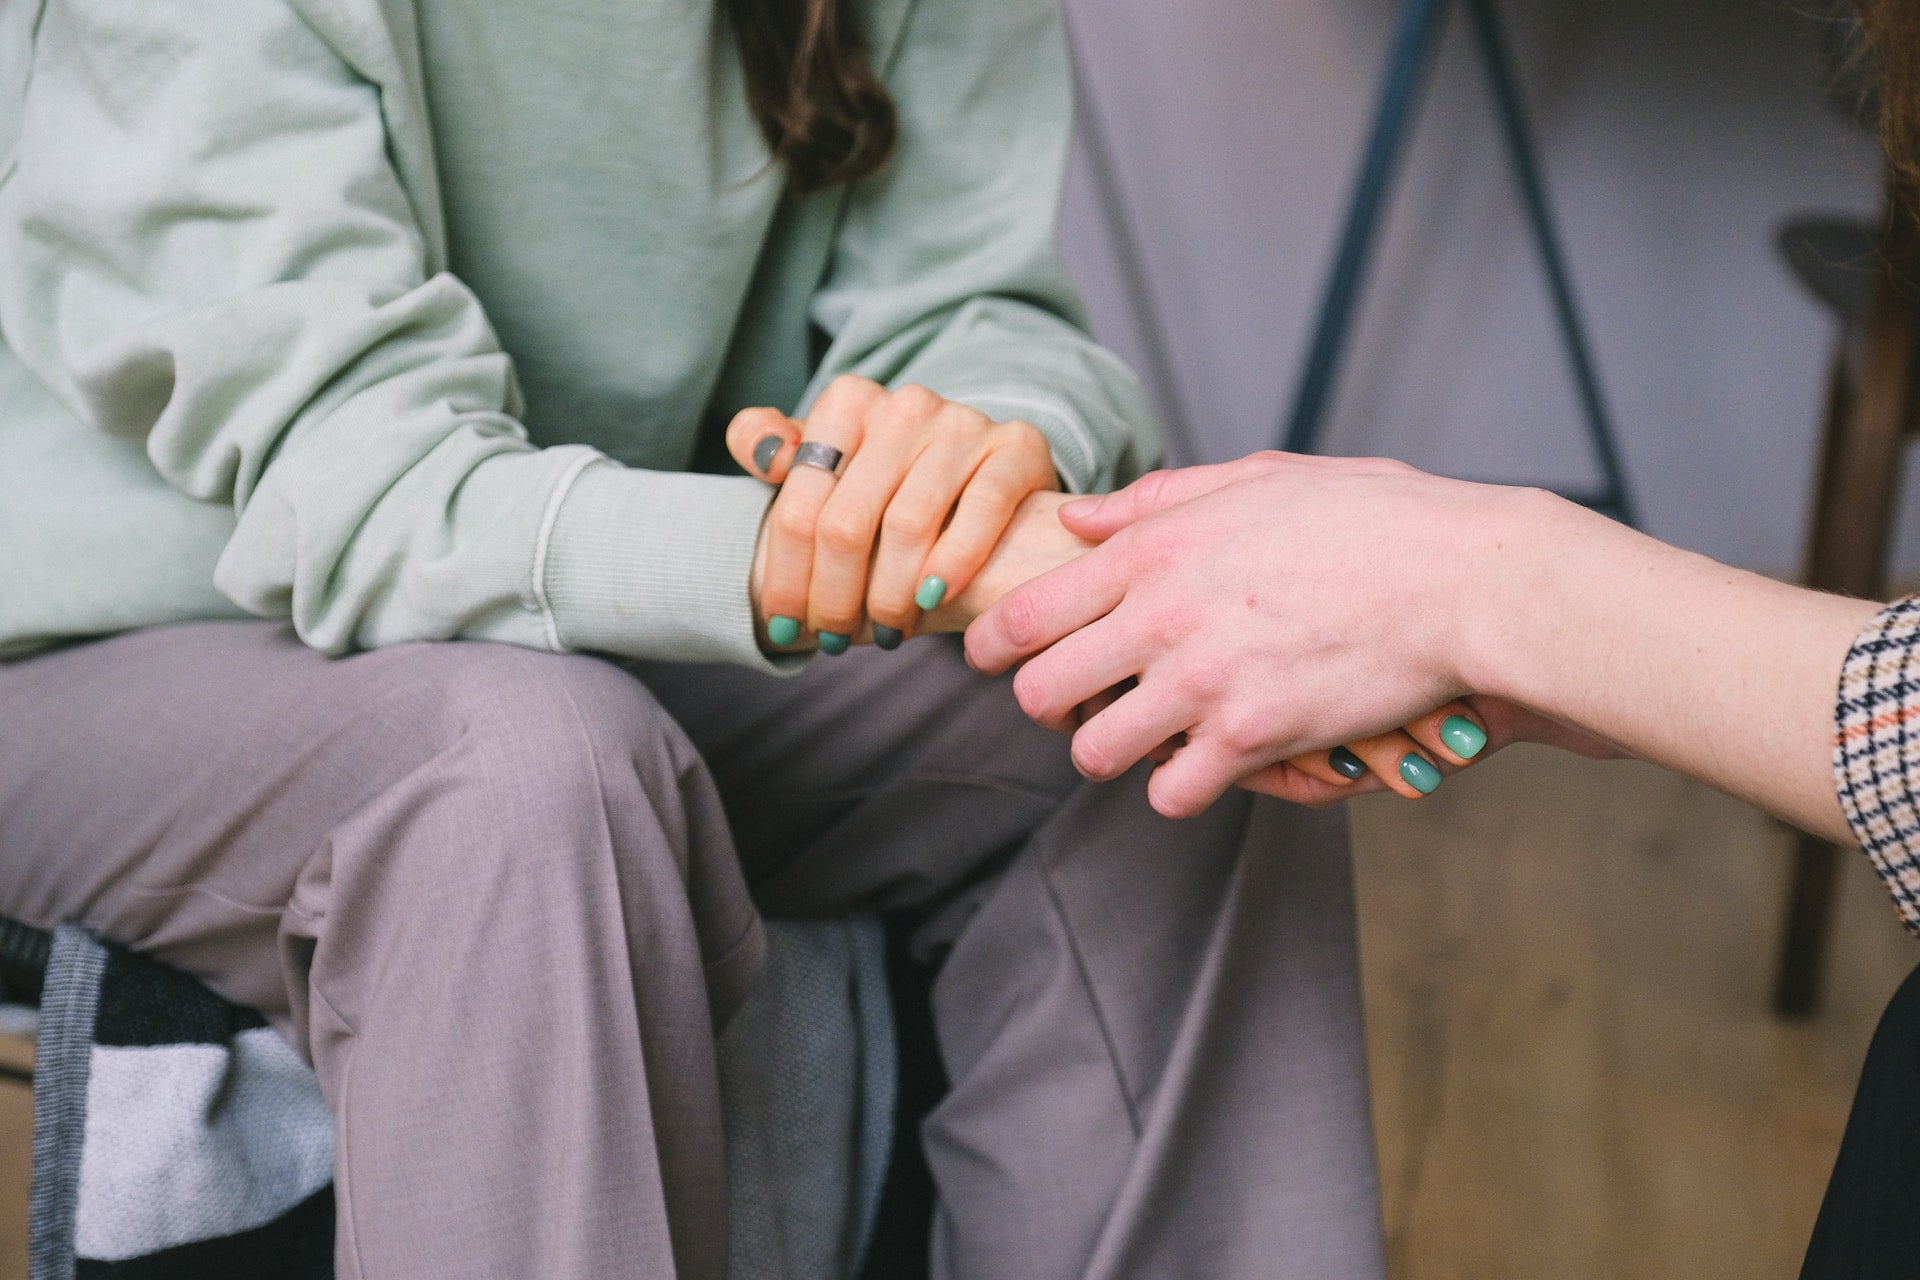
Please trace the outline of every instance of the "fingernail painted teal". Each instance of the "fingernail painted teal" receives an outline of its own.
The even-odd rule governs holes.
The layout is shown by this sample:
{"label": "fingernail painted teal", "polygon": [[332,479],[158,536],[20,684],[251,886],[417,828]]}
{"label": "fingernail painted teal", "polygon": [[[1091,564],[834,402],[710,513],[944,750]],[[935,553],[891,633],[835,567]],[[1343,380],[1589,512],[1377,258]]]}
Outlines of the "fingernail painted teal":
{"label": "fingernail painted teal", "polygon": [[1333,769],[1348,779],[1356,780],[1366,775],[1367,767],[1359,757],[1345,747],[1337,747],[1330,752],[1328,762]]}
{"label": "fingernail painted teal", "polygon": [[1464,717],[1452,716],[1444,720],[1439,734],[1446,746],[1462,759],[1473,759],[1483,750],[1487,742],[1487,736],[1479,726]]}
{"label": "fingernail painted teal", "polygon": [[929,576],[920,585],[914,597],[916,605],[923,610],[930,610],[939,606],[944,599],[947,591],[947,582],[938,576]]}
{"label": "fingernail painted teal", "polygon": [[891,651],[897,649],[902,643],[904,639],[904,633],[900,630],[875,623],[873,627],[873,638],[876,646],[883,650]]}
{"label": "fingernail painted teal", "polygon": [[768,620],[767,629],[769,640],[777,646],[785,647],[793,644],[799,636],[800,625],[797,619],[781,615],[774,615]]}
{"label": "fingernail painted teal", "polygon": [[783,444],[783,438],[777,435],[770,435],[765,437],[755,445],[752,456],[756,469],[764,475]]}
{"label": "fingernail painted teal", "polygon": [[831,656],[836,656],[846,652],[851,641],[847,635],[822,631],[818,635],[818,645],[821,651]]}
{"label": "fingernail painted teal", "polygon": [[1431,794],[1441,784],[1442,776],[1434,765],[1418,754],[1409,753],[1399,763],[1399,771],[1403,779],[1423,794]]}

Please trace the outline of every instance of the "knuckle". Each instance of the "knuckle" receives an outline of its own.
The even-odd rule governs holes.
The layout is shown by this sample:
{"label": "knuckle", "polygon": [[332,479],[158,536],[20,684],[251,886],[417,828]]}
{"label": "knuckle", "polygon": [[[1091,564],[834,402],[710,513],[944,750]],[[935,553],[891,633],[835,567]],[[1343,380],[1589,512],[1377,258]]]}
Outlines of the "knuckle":
{"label": "knuckle", "polygon": [[843,374],[834,378],[822,394],[823,399],[829,396],[839,400],[868,398],[881,389],[871,380],[862,376],[853,374]]}
{"label": "knuckle", "polygon": [[831,417],[858,417],[869,403],[885,392],[875,383],[859,375],[843,374],[832,380],[816,399],[808,414],[823,413]]}
{"label": "knuckle", "polygon": [[784,541],[800,543],[810,543],[814,536],[818,512],[811,504],[795,501],[777,503],[770,517],[770,521],[775,535]]}
{"label": "knuckle", "polygon": [[1382,457],[1371,457],[1355,460],[1352,469],[1362,474],[1380,474],[1397,475],[1411,473],[1414,469],[1409,465],[1397,459]]}
{"label": "knuckle", "polygon": [[939,541],[929,559],[938,563],[929,565],[929,572],[936,572],[952,586],[958,577],[971,577],[990,557],[994,543],[990,536],[976,533],[956,533],[951,533]]}
{"label": "knuckle", "polygon": [[986,435],[991,429],[983,415],[965,406],[949,403],[943,405],[938,412],[932,415],[930,425],[933,431],[942,438],[961,441]]}
{"label": "knuckle", "polygon": [[903,631],[909,630],[915,618],[915,612],[909,599],[890,597],[886,598],[870,597],[867,603],[866,613],[869,621]]}
{"label": "knuckle", "polygon": [[938,413],[946,403],[939,395],[921,384],[909,383],[899,387],[891,394],[889,407],[904,419],[914,421],[926,419]]}
{"label": "knuckle", "polygon": [[[1146,632],[1158,652],[1175,653],[1187,649],[1186,641],[1191,631],[1189,611],[1177,604],[1163,601],[1154,604],[1148,609],[1144,620]],[[1183,680],[1204,681],[1212,689],[1219,661],[1201,654],[1182,653],[1183,660],[1179,674]],[[1150,549],[1143,549],[1142,561],[1150,559],[1144,552]]]}
{"label": "knuckle", "polygon": [[882,521],[883,533],[911,544],[919,544],[931,541],[938,531],[940,513],[927,503],[897,501],[890,505]]}
{"label": "knuckle", "polygon": [[1134,483],[1133,490],[1144,505],[1155,506],[1168,496],[1168,490],[1174,482],[1173,473],[1166,469],[1159,469],[1147,473]]}
{"label": "knuckle", "polygon": [[829,509],[819,520],[816,541],[831,552],[848,555],[862,554],[870,547],[872,540],[872,525],[860,512]]}
{"label": "knuckle", "polygon": [[968,496],[973,503],[984,503],[992,510],[1012,505],[1025,495],[1026,489],[1017,478],[998,468],[983,468],[977,471],[966,487]]}
{"label": "knuckle", "polygon": [[1234,710],[1226,712],[1222,718],[1217,736],[1221,746],[1236,757],[1246,758],[1263,754],[1269,743],[1267,727],[1260,719],[1244,711]]}
{"label": "knuckle", "polygon": [[1191,656],[1181,666],[1175,675],[1176,687],[1182,695],[1194,703],[1211,704],[1219,701],[1231,678],[1231,663],[1216,655]]}
{"label": "knuckle", "polygon": [[1041,594],[1031,587],[1015,591],[1002,599],[998,606],[1003,634],[1012,645],[1023,649],[1035,643],[1041,635]]}
{"label": "knuckle", "polygon": [[1045,435],[1036,427],[1024,421],[1015,420],[999,424],[995,430],[1003,446],[1016,451],[1024,458],[1044,457],[1050,460],[1051,447]]}

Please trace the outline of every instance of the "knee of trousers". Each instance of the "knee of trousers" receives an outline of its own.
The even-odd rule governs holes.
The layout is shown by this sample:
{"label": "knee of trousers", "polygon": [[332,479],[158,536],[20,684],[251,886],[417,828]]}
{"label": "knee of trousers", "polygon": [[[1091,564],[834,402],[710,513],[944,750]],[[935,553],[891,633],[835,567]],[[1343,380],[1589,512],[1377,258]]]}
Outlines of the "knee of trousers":
{"label": "knee of trousers", "polygon": [[618,862],[621,881],[661,877],[685,881],[693,858],[733,860],[723,818],[699,755],[676,723],[639,681],[606,661],[578,655],[555,655],[491,644],[447,642],[378,654],[397,688],[376,729],[392,783],[390,793],[356,819],[400,827],[375,833],[386,857],[410,863],[414,871],[467,878],[534,869],[562,880],[581,863]]}

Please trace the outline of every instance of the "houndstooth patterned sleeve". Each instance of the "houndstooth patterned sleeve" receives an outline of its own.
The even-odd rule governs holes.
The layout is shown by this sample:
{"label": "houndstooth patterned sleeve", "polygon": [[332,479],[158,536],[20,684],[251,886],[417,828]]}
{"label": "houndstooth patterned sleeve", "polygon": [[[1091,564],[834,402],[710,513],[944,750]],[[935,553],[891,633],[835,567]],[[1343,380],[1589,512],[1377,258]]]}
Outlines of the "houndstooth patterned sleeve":
{"label": "houndstooth patterned sleeve", "polygon": [[1920,596],[1909,596],[1882,610],[1856,639],[1843,666],[1836,710],[1836,734],[1833,761],[1840,803],[1851,828],[1892,895],[1901,918],[1911,932],[1920,933],[1920,747]]}

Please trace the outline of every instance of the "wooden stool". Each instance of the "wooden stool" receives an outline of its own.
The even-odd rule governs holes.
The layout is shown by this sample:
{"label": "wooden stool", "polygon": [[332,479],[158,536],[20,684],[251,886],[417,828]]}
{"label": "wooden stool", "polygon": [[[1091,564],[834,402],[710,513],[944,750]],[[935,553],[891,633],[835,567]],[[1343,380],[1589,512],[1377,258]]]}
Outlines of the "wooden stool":
{"label": "wooden stool", "polygon": [[[1884,598],[1892,523],[1905,442],[1916,430],[1915,366],[1920,296],[1920,234],[1890,181],[1882,226],[1855,219],[1810,217],[1792,221],[1780,230],[1779,247],[1797,278],[1837,317],[1839,331],[1830,365],[1804,579],[1808,586],[1867,598]],[[1796,847],[1774,995],[1776,1012],[1803,1018],[1817,1010],[1840,859],[1851,852],[1803,833]]]}

